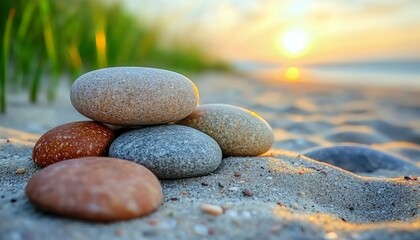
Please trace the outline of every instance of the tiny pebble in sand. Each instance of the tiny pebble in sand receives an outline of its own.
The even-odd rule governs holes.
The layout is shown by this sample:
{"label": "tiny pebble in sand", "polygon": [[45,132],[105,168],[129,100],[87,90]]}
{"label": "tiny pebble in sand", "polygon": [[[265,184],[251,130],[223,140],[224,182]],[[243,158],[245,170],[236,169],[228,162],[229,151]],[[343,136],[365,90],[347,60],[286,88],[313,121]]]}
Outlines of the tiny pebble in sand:
{"label": "tiny pebble in sand", "polygon": [[16,174],[24,174],[26,171],[27,170],[23,167],[18,167],[16,170]]}
{"label": "tiny pebble in sand", "polygon": [[208,235],[209,230],[207,226],[206,228],[206,226],[201,224],[198,224],[194,226],[194,231],[197,235],[204,236]]}
{"label": "tiny pebble in sand", "polygon": [[223,214],[223,208],[221,206],[209,204],[204,203],[200,205],[200,207],[201,211],[207,214],[215,216],[219,216],[219,215]]}
{"label": "tiny pebble in sand", "polygon": [[253,192],[249,189],[244,189],[242,192],[244,196],[249,197],[253,196]]}

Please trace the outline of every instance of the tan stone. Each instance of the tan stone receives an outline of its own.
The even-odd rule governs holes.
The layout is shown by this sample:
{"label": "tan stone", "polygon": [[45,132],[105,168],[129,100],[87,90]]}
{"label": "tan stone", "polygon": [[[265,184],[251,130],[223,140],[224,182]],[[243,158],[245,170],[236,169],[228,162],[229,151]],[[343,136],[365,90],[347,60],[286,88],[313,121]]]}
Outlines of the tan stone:
{"label": "tan stone", "polygon": [[186,117],[194,110],[198,103],[199,96],[197,87],[186,77],[177,73],[161,69],[138,67],[114,67],[101,69],[89,72],[79,77],[73,84],[70,95],[73,106],[83,115],[94,120],[115,125],[129,126],[142,125],[150,125],[167,123],[179,120]]}
{"label": "tan stone", "polygon": [[218,205],[214,205],[205,203],[202,203],[200,206],[201,211],[207,214],[215,216],[219,216],[219,215],[223,214],[223,209],[222,207]]}
{"label": "tan stone", "polygon": [[256,113],[239,107],[225,104],[207,104],[197,107],[191,115],[178,123],[195,128],[211,136],[221,147],[223,154],[231,156],[253,156],[261,154],[267,151],[271,148],[274,138],[272,130],[268,123]]}

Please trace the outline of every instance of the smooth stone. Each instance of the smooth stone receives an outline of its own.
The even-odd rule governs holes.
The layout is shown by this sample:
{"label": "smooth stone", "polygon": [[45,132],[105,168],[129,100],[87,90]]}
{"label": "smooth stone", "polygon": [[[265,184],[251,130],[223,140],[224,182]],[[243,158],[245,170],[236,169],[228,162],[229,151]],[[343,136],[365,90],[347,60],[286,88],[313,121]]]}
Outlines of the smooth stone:
{"label": "smooth stone", "polygon": [[206,104],[197,107],[191,115],[177,123],[192,127],[205,133],[212,137],[220,146],[224,155],[235,156],[255,156],[263,153],[269,150],[273,144],[274,138],[272,129],[266,121],[256,113],[243,108],[225,104]]}
{"label": "smooth stone", "polygon": [[160,125],[162,126],[149,127],[126,132],[120,136],[110,145],[109,156],[130,160],[142,164],[154,173],[159,179],[172,179],[193,177],[206,175],[217,169],[221,162],[222,158],[221,150],[218,144],[209,136],[201,132],[189,127],[177,125]]}
{"label": "smooth stone", "polygon": [[82,158],[67,160],[49,166],[35,173],[30,179],[26,187],[26,194],[30,201],[43,210],[49,212],[72,218],[104,222],[129,219],[144,216],[152,212],[158,208],[162,201],[163,197],[161,185],[157,178],[146,168],[140,165],[126,160],[103,157],[88,157]]}
{"label": "smooth stone", "polygon": [[420,168],[406,159],[392,154],[370,148],[369,146],[358,144],[338,144],[338,145],[327,147],[318,147],[306,150],[302,154],[310,158],[337,166],[351,172],[360,173],[371,173],[380,170],[400,171],[407,172],[420,173]]}
{"label": "smooth stone", "polygon": [[167,123],[176,121],[186,117],[194,110],[198,103],[199,97],[198,90],[194,83],[184,76],[174,72],[161,69],[138,67],[114,67],[101,69],[89,72],[79,77],[73,84],[70,95],[71,101],[74,107],[83,115],[94,120],[115,125],[129,126],[142,125],[149,125]]}
{"label": "smooth stone", "polygon": [[107,126],[98,122],[90,121],[82,121],[64,124],[54,128],[47,132],[39,138],[34,147],[32,155],[32,159],[37,166],[44,167],[63,160],[90,156],[105,156],[110,145],[115,137],[114,132]]}

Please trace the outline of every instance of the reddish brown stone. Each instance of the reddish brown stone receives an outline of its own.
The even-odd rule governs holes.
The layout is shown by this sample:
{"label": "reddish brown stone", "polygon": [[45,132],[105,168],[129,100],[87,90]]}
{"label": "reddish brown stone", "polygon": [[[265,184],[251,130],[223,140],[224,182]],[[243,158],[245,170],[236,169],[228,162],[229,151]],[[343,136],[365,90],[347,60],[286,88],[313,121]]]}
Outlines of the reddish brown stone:
{"label": "reddish brown stone", "polygon": [[69,123],[53,128],[42,136],[37,142],[34,147],[32,157],[34,162],[39,166],[44,167],[63,160],[91,156],[102,156],[106,154],[109,147],[115,137],[113,131],[108,127],[98,122],[90,121],[83,121]]}
{"label": "reddish brown stone", "polygon": [[54,164],[47,167],[34,174],[29,181],[26,187],[26,194],[30,200],[41,209],[50,212],[73,218],[95,221],[111,221],[129,219],[146,215],[157,209],[161,203],[163,198],[162,189],[160,183],[154,174],[141,165],[125,160],[113,158],[101,157],[88,157],[84,158],[71,159]]}

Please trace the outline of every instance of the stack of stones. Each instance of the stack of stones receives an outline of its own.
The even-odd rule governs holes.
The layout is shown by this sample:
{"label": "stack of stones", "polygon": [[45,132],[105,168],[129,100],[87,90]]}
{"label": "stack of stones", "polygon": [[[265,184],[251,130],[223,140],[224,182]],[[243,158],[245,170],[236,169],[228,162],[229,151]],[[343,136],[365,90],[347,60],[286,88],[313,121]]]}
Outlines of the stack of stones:
{"label": "stack of stones", "polygon": [[[223,156],[256,156],[269,150],[273,142],[273,133],[268,123],[254,112],[235,106],[223,104],[208,104],[198,106],[199,96],[197,87],[187,78],[175,72],[159,69],[136,67],[115,67],[88,72],[77,79],[73,84],[70,95],[72,103],[76,110],[94,121],[73,122],[56,127],[42,136],[35,145],[33,152],[33,160],[39,167],[46,167],[34,175],[27,184],[26,192],[30,200],[45,210],[72,217],[91,220],[106,221],[125,219],[146,215],[156,209],[161,203],[163,197],[159,179],[175,179],[201,176],[211,173],[219,167]],[[67,201],[70,197],[75,201]]]}

